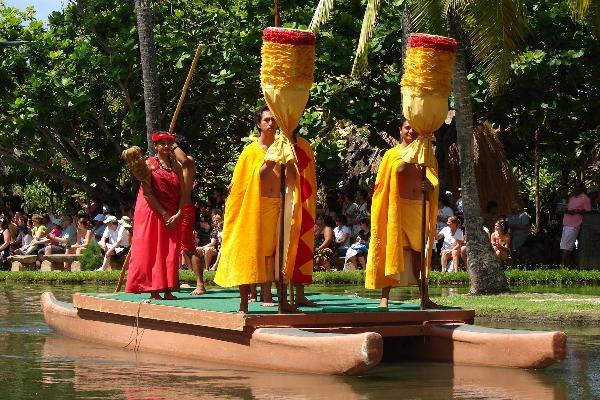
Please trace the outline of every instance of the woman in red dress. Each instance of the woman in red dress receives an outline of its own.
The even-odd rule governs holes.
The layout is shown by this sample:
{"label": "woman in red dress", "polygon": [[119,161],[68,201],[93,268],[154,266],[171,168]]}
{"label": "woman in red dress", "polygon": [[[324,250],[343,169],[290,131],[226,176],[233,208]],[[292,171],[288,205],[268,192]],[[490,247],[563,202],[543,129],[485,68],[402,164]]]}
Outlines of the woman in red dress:
{"label": "woman in red dress", "polygon": [[[134,211],[134,226],[128,276],[125,291],[133,293],[150,293],[152,299],[177,299],[171,292],[178,287],[178,272],[180,253],[180,235],[179,222],[182,206],[182,170],[172,153],[172,149],[174,136],[164,132],[154,132],[152,137],[156,150],[156,156],[150,157],[145,161],[150,171],[150,177],[141,183]],[[159,292],[164,292],[164,297],[160,296]]]}

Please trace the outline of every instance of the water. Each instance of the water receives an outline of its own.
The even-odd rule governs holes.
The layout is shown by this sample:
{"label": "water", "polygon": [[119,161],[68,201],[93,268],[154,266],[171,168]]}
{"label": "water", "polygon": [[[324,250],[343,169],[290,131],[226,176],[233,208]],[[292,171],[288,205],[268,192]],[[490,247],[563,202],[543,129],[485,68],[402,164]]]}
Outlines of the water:
{"label": "water", "polygon": [[[280,373],[273,371],[252,370],[128,351],[67,339],[53,333],[45,323],[39,307],[39,294],[45,290],[52,290],[60,300],[70,300],[72,293],[79,291],[111,291],[112,287],[74,286],[49,287],[41,285],[5,285],[0,288],[0,399],[129,399],[133,400],[202,399],[475,399],[600,399],[600,327],[561,327],[569,336],[567,360],[543,370],[533,371],[426,363],[382,364],[361,377],[335,377]],[[533,325],[529,326],[493,323],[488,321],[476,321],[489,326],[551,330],[559,327]],[[392,292],[397,299],[414,297],[411,290]],[[354,288],[346,287],[327,290],[338,293],[360,291]],[[464,292],[465,288],[444,288],[439,293]]]}

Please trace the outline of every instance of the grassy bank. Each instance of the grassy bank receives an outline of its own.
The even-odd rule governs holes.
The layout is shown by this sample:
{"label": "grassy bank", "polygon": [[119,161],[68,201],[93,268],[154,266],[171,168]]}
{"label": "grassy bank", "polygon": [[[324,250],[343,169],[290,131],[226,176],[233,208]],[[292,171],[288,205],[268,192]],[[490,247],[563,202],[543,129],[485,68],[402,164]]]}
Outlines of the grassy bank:
{"label": "grassy bank", "polygon": [[477,317],[500,321],[516,322],[520,321],[544,324],[552,323],[574,325],[598,325],[600,321],[600,296],[546,293],[515,293],[491,296],[456,295],[432,298],[435,302],[441,305],[475,309]]}
{"label": "grassy bank", "polygon": [[[534,285],[600,285],[600,270],[577,270],[555,269],[523,270],[512,269],[505,271],[511,286]],[[65,283],[82,284],[86,283],[103,284],[117,284],[119,276],[119,271],[96,272],[92,271],[71,272],[7,271],[0,271],[0,281],[13,282],[42,283],[52,283],[61,284]],[[339,271],[337,272],[315,272],[313,279],[313,283],[321,285],[362,285],[364,281],[364,273],[360,271]],[[469,281],[467,272],[445,273],[431,272],[430,281],[431,285],[468,285]],[[193,284],[195,280],[192,271],[180,271],[180,281]],[[214,272],[206,272],[205,277],[207,284],[213,284]]]}

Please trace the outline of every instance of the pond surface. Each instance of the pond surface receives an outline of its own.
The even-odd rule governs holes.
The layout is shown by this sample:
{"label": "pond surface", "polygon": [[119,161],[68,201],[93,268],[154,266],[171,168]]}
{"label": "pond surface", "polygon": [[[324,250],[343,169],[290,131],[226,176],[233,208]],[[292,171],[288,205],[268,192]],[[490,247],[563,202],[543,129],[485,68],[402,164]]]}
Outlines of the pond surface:
{"label": "pond surface", "polygon": [[[83,286],[3,285],[0,289],[0,399],[130,399],[135,400],[178,399],[460,399],[600,399],[600,327],[570,327],[511,325],[478,320],[481,325],[542,330],[562,329],[569,335],[567,359],[546,369],[533,371],[426,363],[382,364],[361,377],[334,377],[279,373],[272,371],[253,370],[128,351],[67,339],[54,333],[45,323],[39,305],[39,295],[46,290],[52,290],[58,299],[69,301],[73,292],[108,292],[114,290],[107,286]],[[365,293],[353,287],[314,288],[310,289],[333,293]],[[394,299],[416,298],[414,291],[400,289],[392,292]],[[432,288],[433,294],[449,294],[466,291],[466,288]]]}

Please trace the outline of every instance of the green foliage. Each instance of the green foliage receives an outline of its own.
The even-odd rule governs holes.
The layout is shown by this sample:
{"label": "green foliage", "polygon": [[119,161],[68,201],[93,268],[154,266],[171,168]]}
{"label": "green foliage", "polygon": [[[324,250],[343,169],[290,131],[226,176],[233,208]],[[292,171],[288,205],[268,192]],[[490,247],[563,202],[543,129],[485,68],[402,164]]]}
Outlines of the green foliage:
{"label": "green foliage", "polygon": [[99,244],[94,241],[92,241],[82,253],[79,259],[81,266],[81,271],[93,271],[97,268],[101,266],[103,261],[103,256]]}
{"label": "green foliage", "polygon": [[600,127],[600,116],[596,111],[600,105],[600,94],[597,89],[600,84],[600,78],[596,72],[600,67],[600,51],[597,40],[589,34],[588,28],[570,20],[568,3],[538,0],[528,5],[529,23],[529,35],[527,48],[515,58],[511,66],[512,71],[502,94],[496,98],[482,92],[480,103],[476,103],[477,111],[501,128],[501,139],[516,175],[522,185],[522,192],[526,198],[533,199],[533,151],[532,140],[535,130],[540,130],[540,159],[542,202],[547,204],[560,184],[575,176],[593,177],[600,168],[598,156],[598,134]]}
{"label": "green foliage", "polygon": [[[530,270],[510,269],[505,272],[512,286],[552,285],[557,286],[584,285],[600,285],[600,270],[571,270],[556,268],[558,269],[540,269]],[[0,281],[38,282],[71,283],[95,282],[101,284],[114,284],[118,282],[120,271],[109,271],[97,272],[89,271],[59,273],[51,272],[25,271],[16,272],[6,271],[0,271]],[[318,285],[364,285],[364,271],[355,271],[317,272],[313,273],[313,284]],[[435,286],[462,285],[469,285],[469,278],[467,272],[445,273],[433,270],[430,275],[430,284]],[[195,284],[195,277],[192,271],[182,270],[180,274],[180,282],[184,283]],[[214,272],[207,271],[203,274],[207,285],[214,285]]]}

